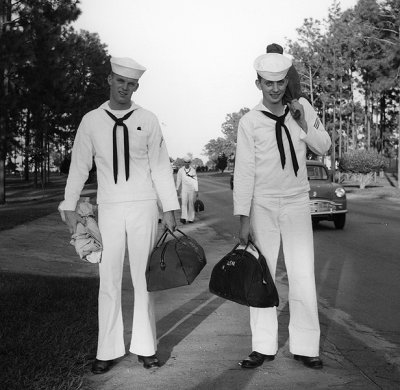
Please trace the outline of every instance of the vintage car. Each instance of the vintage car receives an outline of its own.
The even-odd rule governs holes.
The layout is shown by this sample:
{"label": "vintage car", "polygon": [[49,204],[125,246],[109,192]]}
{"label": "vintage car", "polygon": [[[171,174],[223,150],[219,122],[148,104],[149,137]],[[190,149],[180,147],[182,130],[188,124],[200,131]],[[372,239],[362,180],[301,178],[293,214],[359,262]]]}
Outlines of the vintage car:
{"label": "vintage car", "polygon": [[[332,182],[332,178],[326,166],[321,162],[313,160],[308,160],[306,164],[310,188],[309,194],[310,200],[310,208],[313,224],[317,225],[319,221],[326,220],[333,221],[336,229],[343,229],[346,221],[347,206],[346,193],[343,187],[338,184]],[[231,173],[230,182],[231,189],[233,189],[233,173]]]}
{"label": "vintage car", "polygon": [[326,166],[322,162],[311,160],[307,160],[307,170],[310,187],[309,195],[310,199],[310,207],[313,223],[315,225],[320,221],[324,220],[333,221],[336,229],[343,229],[346,221],[347,206],[346,193],[344,188],[337,183],[333,183],[332,178]]}

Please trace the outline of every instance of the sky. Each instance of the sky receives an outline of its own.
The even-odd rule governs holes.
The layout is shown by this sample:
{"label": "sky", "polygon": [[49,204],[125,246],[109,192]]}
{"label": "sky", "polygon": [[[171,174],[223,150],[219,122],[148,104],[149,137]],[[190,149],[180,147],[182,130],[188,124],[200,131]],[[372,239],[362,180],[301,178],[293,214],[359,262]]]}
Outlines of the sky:
{"label": "sky", "polygon": [[[304,19],[309,18],[320,20],[326,19],[333,0],[120,0],[80,0],[81,15],[74,25],[77,30],[83,29],[99,35],[101,42],[107,45],[107,51],[111,56],[132,58],[147,68],[140,80],[139,90],[133,95],[134,102],[155,113],[159,119],[170,156],[175,159],[189,153],[207,163],[207,158],[204,154],[204,146],[212,139],[223,137],[220,126],[225,122],[227,114],[237,112],[244,107],[252,108],[261,100],[261,94],[255,85],[256,74],[253,68],[254,59],[265,52],[266,44],[277,42],[285,48],[288,39],[297,40],[296,29],[303,25]],[[340,0],[341,11],[354,7],[358,0]]]}

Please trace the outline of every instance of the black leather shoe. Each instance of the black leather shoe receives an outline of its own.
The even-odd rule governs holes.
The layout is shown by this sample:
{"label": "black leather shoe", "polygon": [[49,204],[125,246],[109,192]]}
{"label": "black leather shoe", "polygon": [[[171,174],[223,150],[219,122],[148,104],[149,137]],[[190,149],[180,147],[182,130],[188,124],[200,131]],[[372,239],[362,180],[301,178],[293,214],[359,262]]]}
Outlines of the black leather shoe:
{"label": "black leather shoe", "polygon": [[315,357],[311,357],[299,355],[294,355],[294,359],[302,362],[306,367],[314,369],[322,369],[323,367],[323,363],[321,359],[317,356]]}
{"label": "black leather shoe", "polygon": [[275,355],[265,355],[255,351],[253,351],[249,356],[249,357],[241,361],[239,364],[242,368],[246,368],[251,369],[261,366],[264,362],[265,361],[272,361],[275,359]]}
{"label": "black leather shoe", "polygon": [[160,363],[156,355],[148,356],[144,356],[138,355],[138,361],[141,363],[143,363],[143,366],[147,369],[157,367],[161,366],[160,365]]}
{"label": "black leather shoe", "polygon": [[181,217],[180,221],[181,223],[186,224],[186,219],[182,219]]}
{"label": "black leather shoe", "polygon": [[101,360],[95,359],[95,360],[92,365],[91,369],[92,373],[97,374],[102,374],[110,370],[114,363],[114,360],[103,361]]}

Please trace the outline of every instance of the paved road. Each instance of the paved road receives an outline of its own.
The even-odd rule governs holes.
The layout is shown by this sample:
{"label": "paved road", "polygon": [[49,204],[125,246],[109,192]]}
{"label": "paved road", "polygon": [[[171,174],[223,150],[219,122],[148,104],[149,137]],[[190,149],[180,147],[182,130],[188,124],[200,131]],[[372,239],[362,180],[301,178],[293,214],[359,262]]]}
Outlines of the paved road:
{"label": "paved road", "polygon": [[[322,329],[322,350],[328,345],[336,349],[364,375],[379,387],[400,386],[400,332],[398,326],[400,322],[400,301],[395,298],[400,296],[400,263],[399,259],[400,243],[398,233],[400,229],[400,200],[380,198],[370,199],[362,195],[350,193],[348,202],[349,212],[345,230],[336,230],[332,222],[321,222],[314,230],[316,262],[316,274]],[[237,233],[238,221],[227,213],[232,209],[231,199],[224,188],[228,188],[225,177],[220,179],[205,177],[202,185],[206,187],[214,218],[206,221],[222,235],[230,241]],[[286,277],[283,258],[281,255],[277,278],[286,284]]]}
{"label": "paved road", "polygon": [[[158,352],[164,365],[157,371],[144,370],[134,355],[127,354],[108,374],[100,376],[87,375],[90,381],[98,390],[157,389],[222,389],[336,389],[399,389],[398,330],[395,325],[396,317],[387,319],[384,307],[388,305],[397,310],[398,287],[394,285],[383,295],[381,287],[387,282],[381,278],[397,279],[395,258],[389,260],[392,267],[385,271],[373,266],[373,260],[366,262],[374,242],[385,237],[385,224],[379,224],[370,229],[368,221],[374,221],[382,212],[376,212],[377,216],[366,215],[357,217],[366,222],[361,234],[353,235],[353,227],[360,226],[355,212],[349,215],[349,224],[343,232],[337,231],[326,224],[315,230],[317,261],[317,279],[319,292],[322,333],[321,342],[321,355],[325,364],[324,370],[318,371],[311,370],[294,361],[288,349],[288,333],[287,283],[281,262],[276,282],[282,300],[279,309],[280,334],[278,355],[275,361],[264,365],[259,369],[247,371],[240,368],[237,363],[250,352],[250,333],[248,321],[248,308],[218,298],[208,293],[208,282],[212,267],[234,244],[238,221],[232,216],[231,195],[228,184],[229,177],[200,177],[201,195],[207,208],[195,224],[182,227],[186,233],[193,235],[205,248],[209,263],[193,285],[155,294],[159,345]],[[95,266],[79,263],[73,250],[68,244],[68,234],[56,213],[35,221],[0,233],[0,259],[1,269],[38,273],[92,276],[97,274]],[[123,287],[124,322],[128,341],[132,312],[133,298],[128,269],[126,266]],[[364,249],[356,243],[363,238],[371,245]],[[362,297],[367,288],[376,289],[373,294]],[[391,204],[391,214],[395,215],[397,207]],[[374,232],[373,237],[367,236],[368,231]]]}

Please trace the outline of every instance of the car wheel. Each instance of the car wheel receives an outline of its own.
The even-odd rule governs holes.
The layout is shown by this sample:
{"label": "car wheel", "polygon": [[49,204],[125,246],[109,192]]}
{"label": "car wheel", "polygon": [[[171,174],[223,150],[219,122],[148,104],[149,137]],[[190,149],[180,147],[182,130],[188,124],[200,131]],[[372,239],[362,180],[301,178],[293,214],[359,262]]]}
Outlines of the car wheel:
{"label": "car wheel", "polygon": [[334,223],[336,229],[343,229],[345,224],[346,218],[346,214],[337,214],[339,215],[335,215],[333,219]]}

